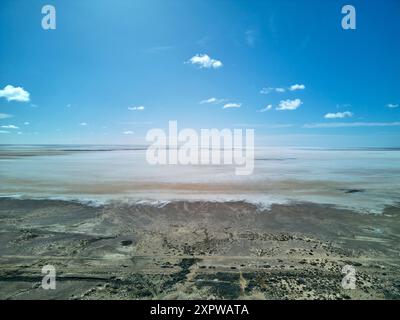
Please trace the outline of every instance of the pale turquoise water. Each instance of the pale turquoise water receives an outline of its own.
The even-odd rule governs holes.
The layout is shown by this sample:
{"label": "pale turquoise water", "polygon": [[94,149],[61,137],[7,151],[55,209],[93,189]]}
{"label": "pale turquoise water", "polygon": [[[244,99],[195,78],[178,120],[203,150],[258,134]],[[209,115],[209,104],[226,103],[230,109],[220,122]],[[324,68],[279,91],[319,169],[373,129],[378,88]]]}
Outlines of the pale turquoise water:
{"label": "pale turquoise water", "polygon": [[[44,155],[46,150],[63,150],[66,146],[38,146],[34,148],[36,156],[21,156],[13,157],[5,156],[6,150],[32,150],[32,146],[21,147],[1,146],[0,151],[0,195],[21,197],[94,199],[100,201],[106,201],[114,199],[151,200],[160,201],[182,199],[227,200],[238,199],[261,203],[266,205],[291,201],[308,201],[331,204],[355,209],[364,212],[379,212],[387,205],[398,205],[400,201],[400,151],[379,149],[327,150],[272,148],[257,149],[254,174],[247,176],[235,176],[233,166],[152,166],[146,163],[144,148],[97,146],[75,146],[73,151],[58,155]],[[346,193],[347,189],[362,189],[362,192]],[[76,151],[84,149],[92,151]]]}

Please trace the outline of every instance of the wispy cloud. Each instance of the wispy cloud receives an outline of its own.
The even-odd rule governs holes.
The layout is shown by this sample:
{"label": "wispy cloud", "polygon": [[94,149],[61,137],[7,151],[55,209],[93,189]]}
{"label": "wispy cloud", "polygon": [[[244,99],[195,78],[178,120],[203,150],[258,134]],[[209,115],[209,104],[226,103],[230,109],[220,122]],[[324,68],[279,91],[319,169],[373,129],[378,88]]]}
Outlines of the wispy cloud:
{"label": "wispy cloud", "polygon": [[143,106],[136,106],[134,107],[128,107],[128,110],[135,111],[142,111],[146,108]]}
{"label": "wispy cloud", "polygon": [[272,104],[268,105],[265,107],[257,111],[260,112],[265,112],[270,110],[274,107],[271,105]]}
{"label": "wispy cloud", "polygon": [[346,103],[342,104],[337,104],[336,107],[337,109],[344,108],[351,108],[352,106],[352,104]]}
{"label": "wispy cloud", "polygon": [[399,104],[394,104],[390,103],[386,105],[386,107],[394,109],[392,108],[398,108],[399,106]]}
{"label": "wispy cloud", "polygon": [[240,103],[228,103],[224,105],[223,108],[223,109],[232,108],[240,108],[242,104]]}
{"label": "wispy cloud", "polygon": [[287,90],[284,88],[280,87],[276,88],[272,87],[265,87],[260,90],[261,95],[262,94],[268,94],[272,92],[284,93]]}
{"label": "wispy cloud", "polygon": [[196,41],[195,44],[202,47],[206,47],[210,42],[211,40],[212,42],[212,37],[208,36],[204,36],[206,37],[203,37]]}
{"label": "wispy cloud", "polygon": [[0,129],[0,134],[9,134],[10,132],[9,131],[1,130]]}
{"label": "wispy cloud", "polygon": [[7,101],[11,101],[28,102],[30,101],[30,96],[29,92],[25,90],[21,87],[15,87],[11,85],[8,85],[3,88],[5,89],[0,90],[0,97],[3,97],[7,99]]}
{"label": "wispy cloud", "polygon": [[292,100],[289,99],[285,100],[280,101],[279,106],[275,109],[278,110],[295,110],[300,107],[303,103],[300,99],[296,99]]}
{"label": "wispy cloud", "polygon": [[199,102],[199,104],[217,104],[221,103],[225,101],[225,99],[220,99],[213,97],[212,98],[206,99]]}
{"label": "wispy cloud", "polygon": [[213,59],[209,56],[206,54],[197,54],[188,60],[190,61],[185,62],[188,63],[198,66],[200,68],[207,68],[207,69],[211,68],[215,69],[220,68],[223,66],[222,62],[219,60]]}
{"label": "wispy cloud", "polygon": [[12,115],[3,113],[0,113],[0,119],[5,119],[13,117]]}
{"label": "wispy cloud", "polygon": [[146,51],[150,53],[160,53],[171,50],[172,48],[173,50],[173,46],[153,46],[155,47],[148,48]]}
{"label": "wispy cloud", "polygon": [[30,125],[30,122],[24,122],[24,125]]}
{"label": "wispy cloud", "polygon": [[82,122],[78,124],[81,126],[87,126],[88,124],[86,122]]}
{"label": "wispy cloud", "polygon": [[295,84],[289,87],[290,92],[291,91],[301,90],[305,90],[305,85],[303,84]]}
{"label": "wispy cloud", "polygon": [[245,40],[246,44],[250,47],[254,47],[256,42],[257,34],[257,32],[256,31],[252,29],[249,29],[245,31]]}
{"label": "wispy cloud", "polygon": [[305,90],[305,88],[306,88],[304,84],[295,84],[288,87],[265,87],[261,89],[260,93],[263,94],[268,94],[272,92],[283,93],[287,91],[292,91]]}
{"label": "wispy cloud", "polygon": [[341,122],[337,122],[335,123],[317,123],[307,124],[303,125],[303,128],[331,128],[350,127],[389,127],[400,126],[400,122],[347,122],[349,123]]}
{"label": "wispy cloud", "polygon": [[260,127],[270,129],[276,129],[293,127],[295,125],[293,124],[278,124],[254,123],[238,123],[233,125],[236,127],[244,127],[251,128]]}
{"label": "wispy cloud", "polygon": [[127,122],[120,122],[117,124],[122,125],[128,125],[141,126],[145,126],[152,125],[155,123],[151,121],[132,121],[134,122],[129,121]]}
{"label": "wispy cloud", "polygon": [[9,125],[2,125],[1,128],[6,129],[19,129],[19,127],[11,124]]}
{"label": "wispy cloud", "polygon": [[346,118],[352,117],[353,115],[353,113],[349,111],[344,111],[346,112],[329,113],[327,113],[324,117],[324,118],[329,119]]}
{"label": "wispy cloud", "polygon": [[128,135],[132,135],[135,133],[133,131],[127,130],[123,132],[123,134]]}
{"label": "wispy cloud", "polygon": [[295,126],[292,124],[270,124],[272,125],[268,125],[265,127],[272,129],[287,128]]}

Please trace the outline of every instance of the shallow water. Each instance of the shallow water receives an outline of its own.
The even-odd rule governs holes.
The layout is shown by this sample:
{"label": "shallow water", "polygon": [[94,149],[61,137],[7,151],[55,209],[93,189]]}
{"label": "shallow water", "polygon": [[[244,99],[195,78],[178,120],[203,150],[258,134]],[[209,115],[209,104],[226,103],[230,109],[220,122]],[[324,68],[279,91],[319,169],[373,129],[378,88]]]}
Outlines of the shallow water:
{"label": "shallow water", "polygon": [[381,212],[384,206],[400,204],[400,151],[395,149],[348,149],[342,150],[271,148],[261,148],[256,151],[254,174],[247,176],[236,176],[234,166],[218,166],[204,165],[190,166],[176,165],[152,166],[147,163],[145,157],[146,151],[144,147],[118,146],[0,146],[0,196],[8,196],[38,198],[52,198],[108,201],[113,199],[162,201],[179,199],[219,201],[234,200],[243,200],[267,205],[292,201],[305,201],[330,204],[363,212]]}

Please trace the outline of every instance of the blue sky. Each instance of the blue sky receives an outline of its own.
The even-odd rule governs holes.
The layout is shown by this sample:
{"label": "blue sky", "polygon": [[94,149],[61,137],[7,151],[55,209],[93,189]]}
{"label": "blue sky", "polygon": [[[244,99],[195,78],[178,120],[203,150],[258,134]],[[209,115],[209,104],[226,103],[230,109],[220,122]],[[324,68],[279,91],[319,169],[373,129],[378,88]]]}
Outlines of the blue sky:
{"label": "blue sky", "polygon": [[[148,129],[157,127],[166,128],[169,120],[177,120],[179,128],[255,128],[258,145],[281,145],[327,147],[373,146],[400,147],[400,2],[395,0],[346,1],[275,1],[163,0],[129,1],[125,0],[43,1],[2,0],[0,7],[0,143],[81,143],[122,144],[143,142]],[[357,10],[357,30],[343,30],[341,26],[341,6],[351,3]],[[45,31],[41,27],[41,7],[50,3],[56,7],[57,29]]]}

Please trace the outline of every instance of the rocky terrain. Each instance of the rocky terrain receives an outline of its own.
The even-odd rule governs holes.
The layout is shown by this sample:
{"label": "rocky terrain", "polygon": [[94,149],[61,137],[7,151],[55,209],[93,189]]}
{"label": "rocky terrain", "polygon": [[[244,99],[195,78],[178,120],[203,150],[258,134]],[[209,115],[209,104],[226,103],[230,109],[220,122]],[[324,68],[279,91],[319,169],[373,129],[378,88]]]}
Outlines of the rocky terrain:
{"label": "rocky terrain", "polygon": [[[275,205],[268,209],[244,202],[173,202],[156,205],[141,203],[113,202],[106,205],[97,206],[65,201],[35,200],[21,200],[2,198],[0,204],[0,299],[400,299],[400,208],[389,207],[380,215],[361,214],[331,207],[306,203]],[[56,290],[44,290],[41,285],[43,265],[53,265],[56,270]],[[345,275],[342,270],[345,265],[355,267],[355,290],[343,289],[342,282]]]}

